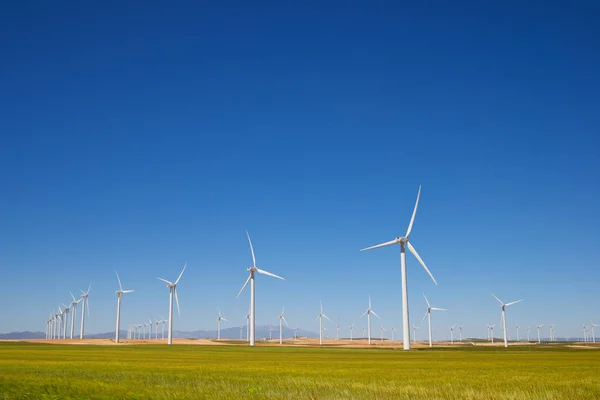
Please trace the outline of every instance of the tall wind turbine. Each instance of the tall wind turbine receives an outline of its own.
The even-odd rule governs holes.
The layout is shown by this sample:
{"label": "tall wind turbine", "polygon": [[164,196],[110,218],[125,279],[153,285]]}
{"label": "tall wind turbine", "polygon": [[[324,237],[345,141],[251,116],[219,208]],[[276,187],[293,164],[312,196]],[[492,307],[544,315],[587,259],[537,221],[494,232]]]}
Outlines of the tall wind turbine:
{"label": "tall wind turbine", "polygon": [[217,340],[220,340],[221,334],[220,336],[221,328],[221,321],[228,321],[226,318],[222,317],[220,311],[218,307],[217,329]]}
{"label": "tall wind turbine", "polygon": [[371,344],[371,330],[370,315],[372,314],[376,317],[381,320],[381,318],[372,310],[370,294],[369,296],[369,305],[367,309],[360,317],[361,318],[366,315],[367,315],[367,328],[368,340],[368,344]]}
{"label": "tall wind turbine", "polygon": [[315,320],[315,321],[319,320],[319,329],[320,345],[324,344],[323,343],[323,331],[324,329],[322,323],[322,319],[325,318],[331,322],[331,321],[323,312],[322,302],[320,302],[320,312]]}
{"label": "tall wind turbine", "polygon": [[74,331],[76,309],[77,305],[82,299],[76,300],[72,293],[70,293],[70,294],[72,298],[71,309],[72,307],[71,316],[71,324],[70,335],[70,339],[73,339]]}
{"label": "tall wind turbine", "polygon": [[384,332],[388,330],[384,328],[382,324],[381,326],[380,331],[380,339],[383,343],[384,337]]}
{"label": "tall wind turbine", "polygon": [[392,341],[394,341],[394,334],[396,330],[396,328],[394,327],[391,328],[392,336]]}
{"label": "tall wind turbine", "polygon": [[418,326],[413,325],[413,343],[416,343],[417,339],[416,341],[416,329],[420,329],[420,327],[416,327]]}
{"label": "tall wind turbine", "polygon": [[541,325],[537,325],[538,340],[538,344],[541,343],[540,328],[544,326],[544,324],[539,324]]}
{"label": "tall wind turbine", "polygon": [[288,324],[284,316],[284,305],[282,308],[282,312],[278,317],[280,321],[279,326],[280,324],[280,345],[282,344],[283,332],[283,324],[284,322],[287,327],[288,325]]}
{"label": "tall wind turbine", "polygon": [[238,297],[243,291],[249,282],[251,282],[250,305],[250,341],[249,346],[255,346],[255,272],[273,277],[278,279],[285,280],[285,279],[281,277],[261,269],[257,268],[256,263],[255,255],[253,249],[252,243],[249,235],[247,231],[246,231],[252,255],[253,262],[253,266],[248,268],[249,275],[245,283],[240,291],[237,296]]}
{"label": "tall wind turbine", "polygon": [[119,285],[119,289],[115,293],[118,295],[117,308],[116,325],[115,342],[119,344],[120,334],[120,322],[121,302],[123,294],[132,292],[135,290],[123,290],[122,287],[121,283],[120,278],[117,272],[115,271],[118,281]]}
{"label": "tall wind turbine", "polygon": [[488,326],[490,333],[491,342],[493,345],[494,341],[494,335],[493,331],[495,326],[495,324],[491,325],[488,325]]}
{"label": "tall wind turbine", "polygon": [[431,315],[431,311],[448,311],[445,309],[441,308],[437,308],[431,307],[431,306],[428,300],[425,295],[424,293],[423,296],[425,299],[428,307],[426,313],[423,318],[421,322],[421,324],[424,322],[425,318],[428,318],[429,332],[429,343],[430,349],[432,346],[432,334]]}
{"label": "tall wind turbine", "polygon": [[403,320],[403,330],[404,350],[410,350],[410,330],[409,319],[408,298],[405,245],[424,268],[436,285],[438,284],[435,279],[409,240],[409,236],[411,232],[416,213],[421,191],[421,187],[419,187],[417,198],[411,219],[406,233],[404,237],[398,237],[393,240],[360,250],[363,251],[396,244],[400,245],[401,274],[402,280],[402,298]]}
{"label": "tall wind turbine", "polygon": [[339,315],[337,319],[336,332],[336,340],[339,340],[340,327],[339,322]]}
{"label": "tall wind turbine", "polygon": [[354,321],[353,321],[351,326],[349,327],[350,331],[350,339],[352,342],[353,338],[353,333],[354,325]]}
{"label": "tall wind turbine", "polygon": [[527,327],[527,340],[529,343],[530,339],[530,327]]}
{"label": "tall wind turbine", "polygon": [[177,280],[173,283],[162,278],[156,278],[164,282],[165,282],[170,291],[169,306],[169,316],[168,339],[168,344],[171,345],[172,343],[172,337],[173,315],[173,298],[174,296],[177,304],[178,315],[180,315],[180,311],[178,299],[177,291],[176,287],[184,272],[188,263],[186,262]]}
{"label": "tall wind turbine", "polygon": [[64,309],[63,312],[63,339],[66,339],[66,335],[68,323],[68,315],[70,310],[70,306],[67,306],[63,304]]}
{"label": "tall wind turbine", "polygon": [[453,331],[456,325],[452,325],[454,326],[450,327],[451,343],[452,345],[453,343]]}
{"label": "tall wind turbine", "polygon": [[519,324],[516,324],[517,336],[517,342],[519,342],[519,331],[520,327]]}
{"label": "tall wind turbine", "polygon": [[505,308],[508,306],[513,305],[520,302],[524,300],[525,299],[522,299],[504,304],[499,298],[492,293],[489,293],[501,304],[502,316],[503,331],[504,337],[504,347],[508,347],[507,331],[506,324],[506,313]]}
{"label": "tall wind turbine", "polygon": [[459,326],[460,337],[459,341],[460,340],[461,343],[463,341],[463,337],[462,330],[463,326]]}
{"label": "tall wind turbine", "polygon": [[247,314],[245,314],[246,332],[246,340],[248,343],[250,339],[249,335],[250,327],[249,321],[250,317],[250,307],[249,305],[249,310]]}
{"label": "tall wind turbine", "polygon": [[84,333],[85,313],[86,307],[87,305],[88,318],[89,316],[89,293],[91,289],[91,282],[90,284],[87,291],[85,292],[81,291],[82,293],[80,301],[82,301],[81,323],[80,334],[80,339],[84,339]]}
{"label": "tall wind turbine", "polygon": [[167,321],[161,316],[161,320],[160,321],[162,324],[162,329],[161,340],[164,340],[164,337],[165,325]]}

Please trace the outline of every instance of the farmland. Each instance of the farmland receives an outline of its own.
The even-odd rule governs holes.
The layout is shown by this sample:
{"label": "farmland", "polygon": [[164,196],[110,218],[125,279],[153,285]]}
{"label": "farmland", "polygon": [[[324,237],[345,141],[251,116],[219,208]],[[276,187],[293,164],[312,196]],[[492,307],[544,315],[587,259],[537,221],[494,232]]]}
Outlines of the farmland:
{"label": "farmland", "polygon": [[119,346],[69,345],[5,342],[0,344],[0,399],[202,399],[209,398],[232,399],[246,398],[303,399],[565,399],[600,398],[600,351],[559,346],[516,346],[508,349],[483,347],[426,349],[404,352],[400,350],[378,349],[266,347],[166,345]]}

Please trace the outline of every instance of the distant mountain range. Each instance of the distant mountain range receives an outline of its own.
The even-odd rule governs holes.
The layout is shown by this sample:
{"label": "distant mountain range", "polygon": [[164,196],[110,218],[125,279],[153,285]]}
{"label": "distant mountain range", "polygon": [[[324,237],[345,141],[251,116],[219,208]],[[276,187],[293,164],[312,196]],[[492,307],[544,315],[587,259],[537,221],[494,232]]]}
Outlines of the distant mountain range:
{"label": "distant mountain range", "polygon": [[[217,330],[211,330],[183,331],[173,330],[173,338],[192,338],[196,339],[217,338]],[[20,332],[0,333],[0,340],[38,339],[45,339],[45,332],[40,332],[22,331]],[[221,337],[228,339],[240,339],[240,327],[226,328],[221,329]],[[269,326],[257,326],[255,332],[257,341],[264,338],[269,338]],[[89,334],[84,335],[87,338],[114,338],[115,331],[110,332]],[[305,337],[314,338],[318,337],[318,333],[310,332],[298,328],[297,335],[300,337]],[[290,338],[294,336],[294,332],[291,328],[283,327],[283,334],[284,338]],[[272,327],[271,336],[274,339],[279,337],[279,327]],[[241,336],[244,340],[246,337],[246,326],[242,327]],[[127,338],[127,330],[121,330],[120,337]],[[162,330],[159,328],[159,337],[161,337]],[[153,330],[152,337],[156,336]],[[166,328],[165,330],[165,338],[166,336]],[[78,337],[78,333],[74,336]]]}

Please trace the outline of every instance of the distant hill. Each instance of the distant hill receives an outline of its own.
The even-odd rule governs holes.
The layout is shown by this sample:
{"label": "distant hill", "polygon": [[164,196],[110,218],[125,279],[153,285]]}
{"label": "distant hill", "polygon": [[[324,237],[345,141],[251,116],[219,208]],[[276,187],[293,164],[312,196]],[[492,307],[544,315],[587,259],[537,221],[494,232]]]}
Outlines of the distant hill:
{"label": "distant hill", "polygon": [[[0,334],[0,340],[42,339],[45,339],[45,332],[40,332],[21,331],[23,332],[13,332]],[[217,334],[216,330],[181,331],[173,330],[173,337],[178,338],[194,338],[198,339],[207,338],[216,338]],[[240,326],[237,327],[221,329],[221,337],[228,339],[240,339]],[[112,338],[115,336],[115,331],[102,333],[89,333],[84,336],[87,338],[99,339]],[[269,338],[269,326],[256,326],[256,339]],[[311,332],[300,329],[297,330],[298,336],[313,338],[318,337],[318,333]],[[292,329],[284,327],[283,332],[284,339],[293,337],[294,333]],[[279,327],[273,327],[272,338],[274,339],[279,337]],[[127,338],[127,330],[120,330],[120,337]],[[246,327],[242,327],[242,338],[246,339]],[[161,337],[162,330],[159,329],[159,337]],[[77,333],[74,337],[80,337]],[[153,331],[152,337],[156,336]],[[165,330],[165,338],[166,336],[166,328]]]}

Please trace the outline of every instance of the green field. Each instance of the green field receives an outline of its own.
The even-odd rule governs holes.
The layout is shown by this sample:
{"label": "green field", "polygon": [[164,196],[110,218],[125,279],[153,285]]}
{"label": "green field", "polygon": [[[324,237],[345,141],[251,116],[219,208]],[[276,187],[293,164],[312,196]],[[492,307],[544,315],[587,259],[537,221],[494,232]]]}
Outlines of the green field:
{"label": "green field", "polygon": [[400,350],[366,349],[264,347],[159,345],[133,346],[56,345],[0,342],[0,399],[223,399],[258,398],[291,399],[583,399],[600,399],[600,351],[538,346],[503,348],[486,348],[415,350],[407,353]]}

